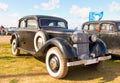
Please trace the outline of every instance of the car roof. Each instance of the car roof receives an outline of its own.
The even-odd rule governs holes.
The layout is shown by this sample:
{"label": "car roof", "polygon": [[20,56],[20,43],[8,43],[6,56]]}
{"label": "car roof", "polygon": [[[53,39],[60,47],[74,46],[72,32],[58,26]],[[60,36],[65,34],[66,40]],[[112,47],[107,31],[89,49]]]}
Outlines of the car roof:
{"label": "car roof", "polygon": [[89,21],[84,23],[83,26],[84,24],[97,23],[113,23],[120,22],[120,20],[102,20],[100,21]]}
{"label": "car roof", "polygon": [[58,17],[45,15],[27,15],[29,16],[25,16],[18,20],[20,20],[32,18],[36,19],[41,18],[51,18],[63,20],[67,22],[65,19]]}

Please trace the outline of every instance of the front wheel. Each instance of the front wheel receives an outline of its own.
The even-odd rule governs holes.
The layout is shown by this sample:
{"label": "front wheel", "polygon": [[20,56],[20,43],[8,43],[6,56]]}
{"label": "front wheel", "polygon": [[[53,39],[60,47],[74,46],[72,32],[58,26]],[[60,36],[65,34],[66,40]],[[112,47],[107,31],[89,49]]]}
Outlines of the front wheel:
{"label": "front wheel", "polygon": [[57,78],[62,78],[66,76],[68,72],[67,61],[60,51],[57,47],[53,47],[49,49],[46,56],[46,65],[48,72],[52,77]]}
{"label": "front wheel", "polygon": [[17,43],[16,39],[13,39],[12,44],[12,54],[17,56],[18,55],[20,54],[20,50],[18,49],[17,48]]}

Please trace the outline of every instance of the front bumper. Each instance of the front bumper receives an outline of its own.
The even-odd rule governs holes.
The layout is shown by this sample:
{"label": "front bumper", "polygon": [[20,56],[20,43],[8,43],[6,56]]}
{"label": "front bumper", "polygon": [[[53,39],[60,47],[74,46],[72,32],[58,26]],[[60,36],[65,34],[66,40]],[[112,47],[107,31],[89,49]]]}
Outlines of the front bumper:
{"label": "front bumper", "polygon": [[88,65],[98,63],[101,61],[103,61],[111,59],[111,55],[107,56],[104,56],[92,59],[85,60],[81,60],[72,62],[68,62],[67,65],[68,67],[72,66],[83,65],[81,64]]}

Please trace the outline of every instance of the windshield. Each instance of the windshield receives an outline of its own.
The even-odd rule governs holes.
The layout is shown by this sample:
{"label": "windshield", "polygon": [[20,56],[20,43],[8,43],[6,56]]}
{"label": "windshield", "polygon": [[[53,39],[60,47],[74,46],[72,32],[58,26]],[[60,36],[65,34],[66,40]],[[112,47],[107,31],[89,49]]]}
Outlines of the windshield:
{"label": "windshield", "polygon": [[83,26],[83,30],[87,31],[90,30],[88,31],[93,31],[97,29],[95,28],[99,28],[99,24],[95,23],[91,23],[93,24],[86,24]]}
{"label": "windshield", "polygon": [[40,26],[45,27],[56,27],[67,28],[67,25],[65,21],[56,19],[41,19],[39,20],[40,24],[39,22]]}

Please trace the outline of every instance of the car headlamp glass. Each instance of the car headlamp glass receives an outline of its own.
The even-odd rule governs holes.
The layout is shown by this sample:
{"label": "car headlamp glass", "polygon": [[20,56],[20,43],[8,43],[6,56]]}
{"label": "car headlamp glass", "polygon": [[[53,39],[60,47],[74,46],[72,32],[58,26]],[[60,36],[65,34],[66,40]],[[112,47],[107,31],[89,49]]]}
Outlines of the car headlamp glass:
{"label": "car headlamp glass", "polygon": [[78,33],[81,33],[79,31],[75,31],[72,35],[71,38],[74,43],[77,43],[78,39]]}
{"label": "car headlamp glass", "polygon": [[92,35],[91,38],[92,42],[96,42],[97,38],[97,36],[96,35]]}

